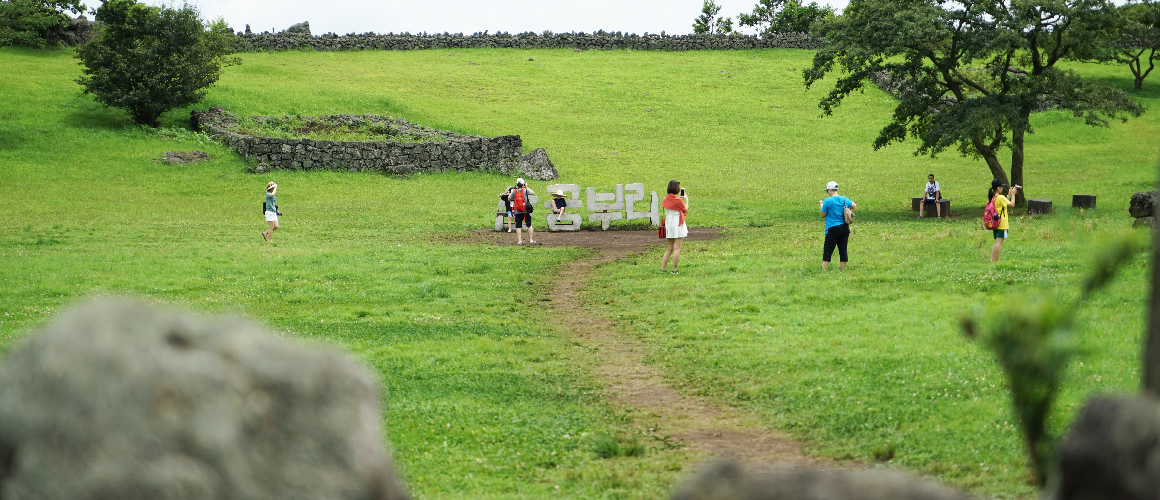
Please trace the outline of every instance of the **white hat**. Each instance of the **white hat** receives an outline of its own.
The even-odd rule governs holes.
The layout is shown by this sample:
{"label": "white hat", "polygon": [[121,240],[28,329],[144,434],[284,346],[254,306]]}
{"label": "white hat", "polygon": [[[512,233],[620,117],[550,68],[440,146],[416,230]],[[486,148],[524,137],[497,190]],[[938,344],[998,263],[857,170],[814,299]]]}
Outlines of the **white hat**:
{"label": "white hat", "polygon": [[526,184],[524,179],[522,178],[517,178],[516,183],[517,186],[522,186]]}
{"label": "white hat", "polygon": [[837,182],[833,181],[831,181],[827,183],[825,190],[838,190],[839,186]]}

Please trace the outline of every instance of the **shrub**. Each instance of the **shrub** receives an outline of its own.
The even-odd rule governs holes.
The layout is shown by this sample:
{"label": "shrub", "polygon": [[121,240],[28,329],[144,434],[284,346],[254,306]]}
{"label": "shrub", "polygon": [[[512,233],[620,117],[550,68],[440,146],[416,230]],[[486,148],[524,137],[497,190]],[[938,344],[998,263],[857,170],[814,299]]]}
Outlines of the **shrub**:
{"label": "shrub", "polygon": [[233,36],[229,27],[221,19],[207,25],[202,22],[196,9],[188,4],[179,9],[147,6],[132,0],[108,0],[97,10],[96,20],[100,27],[94,40],[78,50],[77,57],[82,61],[84,76],[77,80],[86,93],[95,95],[96,100],[107,106],[125,109],[136,123],[158,127],[159,117],[165,112],[201,101],[208,87],[217,81],[222,66],[238,63],[236,59],[226,57],[233,49]]}
{"label": "shrub", "polygon": [[85,9],[84,5],[74,0],[2,0],[0,4],[0,46],[13,45],[20,45],[34,47],[45,47],[52,31],[64,28],[70,19],[63,13],[68,10],[76,15]]}

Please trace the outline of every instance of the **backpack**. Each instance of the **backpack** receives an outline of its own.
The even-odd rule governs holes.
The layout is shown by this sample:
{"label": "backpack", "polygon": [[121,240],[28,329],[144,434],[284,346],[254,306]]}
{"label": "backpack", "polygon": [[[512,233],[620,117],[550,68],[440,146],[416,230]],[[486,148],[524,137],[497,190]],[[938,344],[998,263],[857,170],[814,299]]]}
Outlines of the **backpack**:
{"label": "backpack", "polygon": [[983,216],[983,224],[986,230],[998,230],[1000,223],[1000,218],[995,205],[996,196],[992,198],[985,208]]}
{"label": "backpack", "polygon": [[526,189],[518,189],[512,191],[510,198],[513,211],[522,213],[529,212],[526,194]]}

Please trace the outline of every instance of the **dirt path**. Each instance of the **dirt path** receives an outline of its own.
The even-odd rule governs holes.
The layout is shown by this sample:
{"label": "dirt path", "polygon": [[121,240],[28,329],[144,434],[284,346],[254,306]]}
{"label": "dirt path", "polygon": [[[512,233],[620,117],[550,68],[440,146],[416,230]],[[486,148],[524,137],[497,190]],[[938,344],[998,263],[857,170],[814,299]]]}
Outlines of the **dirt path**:
{"label": "dirt path", "polygon": [[[744,463],[749,470],[761,470],[818,462],[802,453],[800,445],[777,431],[763,427],[757,416],[745,411],[714,405],[698,397],[680,393],[666,381],[662,368],[642,361],[648,348],[633,335],[618,331],[604,318],[585,308],[582,293],[597,267],[639,252],[661,242],[653,231],[582,231],[573,233],[537,234],[537,240],[546,246],[587,246],[599,251],[594,256],[569,263],[558,276],[558,289],[567,290],[553,299],[554,317],[575,320],[558,326],[594,352],[594,373],[603,384],[612,405],[632,411],[637,425],[684,443],[687,448],[707,459],[729,457]],[[479,231],[480,238],[501,245],[514,245],[516,235]],[[688,240],[708,240],[718,237],[715,228],[693,228]]]}

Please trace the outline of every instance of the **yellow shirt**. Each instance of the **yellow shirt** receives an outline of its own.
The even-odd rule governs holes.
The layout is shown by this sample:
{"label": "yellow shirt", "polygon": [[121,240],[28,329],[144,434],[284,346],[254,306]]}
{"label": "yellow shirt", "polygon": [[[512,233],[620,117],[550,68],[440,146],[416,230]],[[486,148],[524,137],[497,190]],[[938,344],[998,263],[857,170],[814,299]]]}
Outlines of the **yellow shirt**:
{"label": "yellow shirt", "polygon": [[1008,230],[1009,228],[1008,205],[1009,201],[1004,195],[997,195],[994,200],[995,208],[1000,221],[998,228],[1000,230]]}

